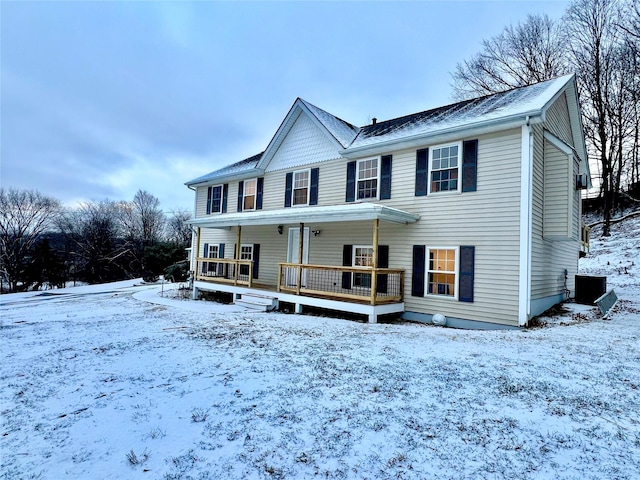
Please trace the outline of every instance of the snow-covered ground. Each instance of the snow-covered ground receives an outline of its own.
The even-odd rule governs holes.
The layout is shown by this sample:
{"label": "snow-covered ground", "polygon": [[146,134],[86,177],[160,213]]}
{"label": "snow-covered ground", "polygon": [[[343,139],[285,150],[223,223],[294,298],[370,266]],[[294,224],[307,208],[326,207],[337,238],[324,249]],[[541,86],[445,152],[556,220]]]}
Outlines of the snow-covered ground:
{"label": "snow-covered ground", "polygon": [[252,313],[241,308],[174,298],[177,291],[160,293],[161,287],[126,283],[0,296],[0,335],[2,358],[0,370],[0,478],[5,479],[298,479],[317,478],[340,479],[640,479],[640,218],[613,227],[614,235],[605,242],[595,238],[591,255],[580,262],[584,273],[605,274],[621,300],[608,320],[599,319],[594,309],[576,306],[543,320],[545,326],[523,331],[465,331],[405,323],[371,325],[324,317]]}

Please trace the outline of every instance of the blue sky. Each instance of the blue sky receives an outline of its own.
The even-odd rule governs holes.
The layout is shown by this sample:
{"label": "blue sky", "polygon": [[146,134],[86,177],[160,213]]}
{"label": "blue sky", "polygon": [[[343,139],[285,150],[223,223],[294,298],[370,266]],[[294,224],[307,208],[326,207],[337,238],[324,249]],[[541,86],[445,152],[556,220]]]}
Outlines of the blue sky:
{"label": "blue sky", "polygon": [[0,2],[1,40],[0,182],[3,187],[35,188],[70,205],[85,200],[130,200],[138,189],[148,190],[159,198],[165,210],[193,207],[193,193],[182,184],[186,181],[263,150],[298,96],[355,125],[365,125],[374,117],[383,120],[451,103],[451,74],[457,63],[477,52],[482,40],[499,34],[505,26],[523,21],[528,13],[544,13],[559,19],[568,5],[568,1],[286,2],[5,2]]}

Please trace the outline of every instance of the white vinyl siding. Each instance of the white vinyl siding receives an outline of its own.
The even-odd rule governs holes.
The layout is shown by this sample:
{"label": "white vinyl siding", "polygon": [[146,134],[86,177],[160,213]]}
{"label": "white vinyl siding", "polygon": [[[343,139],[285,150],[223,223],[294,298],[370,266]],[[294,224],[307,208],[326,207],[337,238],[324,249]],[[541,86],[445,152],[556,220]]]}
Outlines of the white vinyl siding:
{"label": "white vinyl siding", "polygon": [[[545,224],[545,212],[545,164],[558,155],[557,150],[548,158],[544,157],[552,148],[545,148],[545,144],[550,143],[543,139],[543,126],[534,126],[534,150],[532,228],[532,261],[531,296],[534,301],[557,296],[563,294],[565,287],[571,291],[572,296],[575,292],[575,278],[578,268],[579,234],[580,218],[580,192],[569,188],[568,193],[571,197],[571,212],[572,210],[570,240],[556,241],[544,238]],[[579,166],[575,158],[572,171],[577,174]],[[566,271],[566,286],[565,283],[565,269]],[[532,312],[536,314],[542,312]]]}
{"label": "white vinyl siding", "polygon": [[559,138],[569,145],[574,146],[573,136],[571,130],[569,119],[569,113],[566,95],[564,92],[548,109],[546,115],[546,128]]}
{"label": "white vinyl siding", "polygon": [[272,172],[285,169],[289,169],[340,157],[335,146],[310,118],[306,115],[300,115],[293,120],[293,124],[286,137],[278,147],[271,162],[268,164],[267,172]]}
{"label": "white vinyl siding", "polygon": [[[380,222],[379,244],[389,246],[389,267],[405,269],[405,310],[422,313],[443,313],[447,316],[513,325],[517,325],[519,254],[519,228],[520,128],[501,133],[478,137],[478,191],[456,195],[429,195],[421,198],[414,195],[416,149],[389,151],[393,156],[392,199],[385,201],[385,205],[422,215],[416,224],[402,225]],[[453,301],[449,298],[433,296],[421,298],[411,296],[412,245],[475,245],[474,303]],[[373,221],[364,222],[304,224],[312,230],[322,230],[321,236],[310,238],[309,264],[341,266],[343,245],[372,245]],[[287,261],[287,236],[277,234],[277,225],[260,227],[243,227],[241,243],[260,243],[260,282],[275,286],[277,279],[277,263]],[[320,167],[318,206],[344,203],[347,159],[337,159],[314,165]],[[282,209],[286,170],[279,170],[265,175],[263,209],[268,210]],[[232,258],[237,231],[233,228],[229,231],[203,230],[201,243],[226,243],[226,257]],[[237,199],[237,182],[229,182],[229,199]],[[283,225],[285,231],[299,225]],[[236,202],[229,200],[230,211]]]}
{"label": "white vinyl siding", "polygon": [[573,211],[571,199],[575,190],[572,157],[559,150],[548,141],[544,139],[544,179],[543,183],[544,191],[543,234],[544,238],[552,240],[563,240],[571,238],[572,217]]}
{"label": "white vinyl siding", "polygon": [[[508,131],[479,137],[478,151],[477,191],[455,195],[431,195],[420,197],[414,196],[416,149],[393,150],[385,153],[393,154],[392,199],[383,202],[388,206],[419,214],[421,218],[416,224],[400,225],[381,222],[379,244],[389,246],[389,267],[405,269],[405,310],[421,313],[443,313],[447,316],[513,325],[517,325],[518,307],[520,164],[520,128]],[[453,301],[449,298],[433,296],[421,298],[411,296],[412,245],[475,245],[474,303]],[[310,238],[309,264],[341,266],[343,245],[372,245],[373,221],[364,222],[304,224],[312,230],[322,230],[321,236]],[[277,234],[277,225],[258,227],[243,227],[241,243],[260,243],[260,283],[276,286],[278,263],[287,261],[287,236]],[[309,168],[320,167],[318,206],[344,204],[347,160],[342,158],[311,165]],[[282,209],[286,169],[265,173],[263,210]],[[237,232],[234,227],[230,231],[203,229],[201,243],[226,243],[226,258],[232,258]],[[237,182],[229,182],[228,211],[235,211],[237,195]],[[298,225],[283,225],[285,231]]]}

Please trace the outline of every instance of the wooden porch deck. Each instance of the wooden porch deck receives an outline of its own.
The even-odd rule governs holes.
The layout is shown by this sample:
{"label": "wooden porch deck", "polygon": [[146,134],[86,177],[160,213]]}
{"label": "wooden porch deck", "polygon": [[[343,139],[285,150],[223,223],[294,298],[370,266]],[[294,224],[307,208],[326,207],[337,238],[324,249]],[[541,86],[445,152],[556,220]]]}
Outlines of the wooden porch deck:
{"label": "wooden porch deck", "polygon": [[[404,305],[401,290],[391,288],[392,294],[389,294],[389,285],[388,276],[391,272],[402,277],[404,272],[396,269],[378,269],[376,276],[387,276],[387,291],[371,295],[371,288],[357,288],[360,294],[350,293],[343,293],[352,289],[338,289],[342,291],[322,291],[317,287],[309,288],[303,285],[299,288],[295,285],[282,288],[283,277],[279,276],[279,285],[254,281],[250,278],[238,278],[227,273],[227,278],[217,276],[219,271],[216,267],[214,276],[195,274],[193,298],[197,298],[198,291],[213,291],[224,292],[233,294],[234,302],[246,297],[256,296],[273,298],[276,302],[285,302],[293,304],[296,313],[302,313],[305,306],[366,315],[370,323],[376,323],[378,316],[404,312]],[[340,274],[353,274],[355,269],[359,274],[372,275],[373,269],[346,267],[331,267],[323,266],[323,270],[331,271],[333,275]],[[220,263],[220,260],[204,259],[198,259],[198,264],[203,263]],[[293,264],[281,264],[279,268],[293,268]],[[294,267],[313,268],[318,266],[299,265]],[[335,289],[335,282],[324,282]],[[402,286],[404,281],[400,280],[397,285]],[[234,260],[225,260],[230,264]],[[202,272],[200,267],[197,272]]]}

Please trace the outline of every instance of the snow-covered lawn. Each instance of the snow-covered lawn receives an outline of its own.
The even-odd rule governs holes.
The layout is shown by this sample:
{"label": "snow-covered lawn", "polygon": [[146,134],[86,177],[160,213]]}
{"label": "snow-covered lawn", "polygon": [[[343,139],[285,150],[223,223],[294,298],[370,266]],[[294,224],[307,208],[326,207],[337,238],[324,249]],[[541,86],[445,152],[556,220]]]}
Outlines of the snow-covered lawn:
{"label": "snow-covered lawn", "polygon": [[609,283],[622,299],[609,320],[600,320],[593,309],[581,307],[549,318],[545,327],[522,331],[462,331],[408,323],[370,325],[331,318],[248,312],[238,307],[168,298],[159,296],[161,287],[126,283],[0,296],[1,381],[0,478],[87,479],[292,479],[322,478],[339,479],[502,479],[632,479],[640,477],[640,293],[639,221],[617,227],[611,241],[594,243],[594,255],[584,260],[585,272],[609,275]]}

